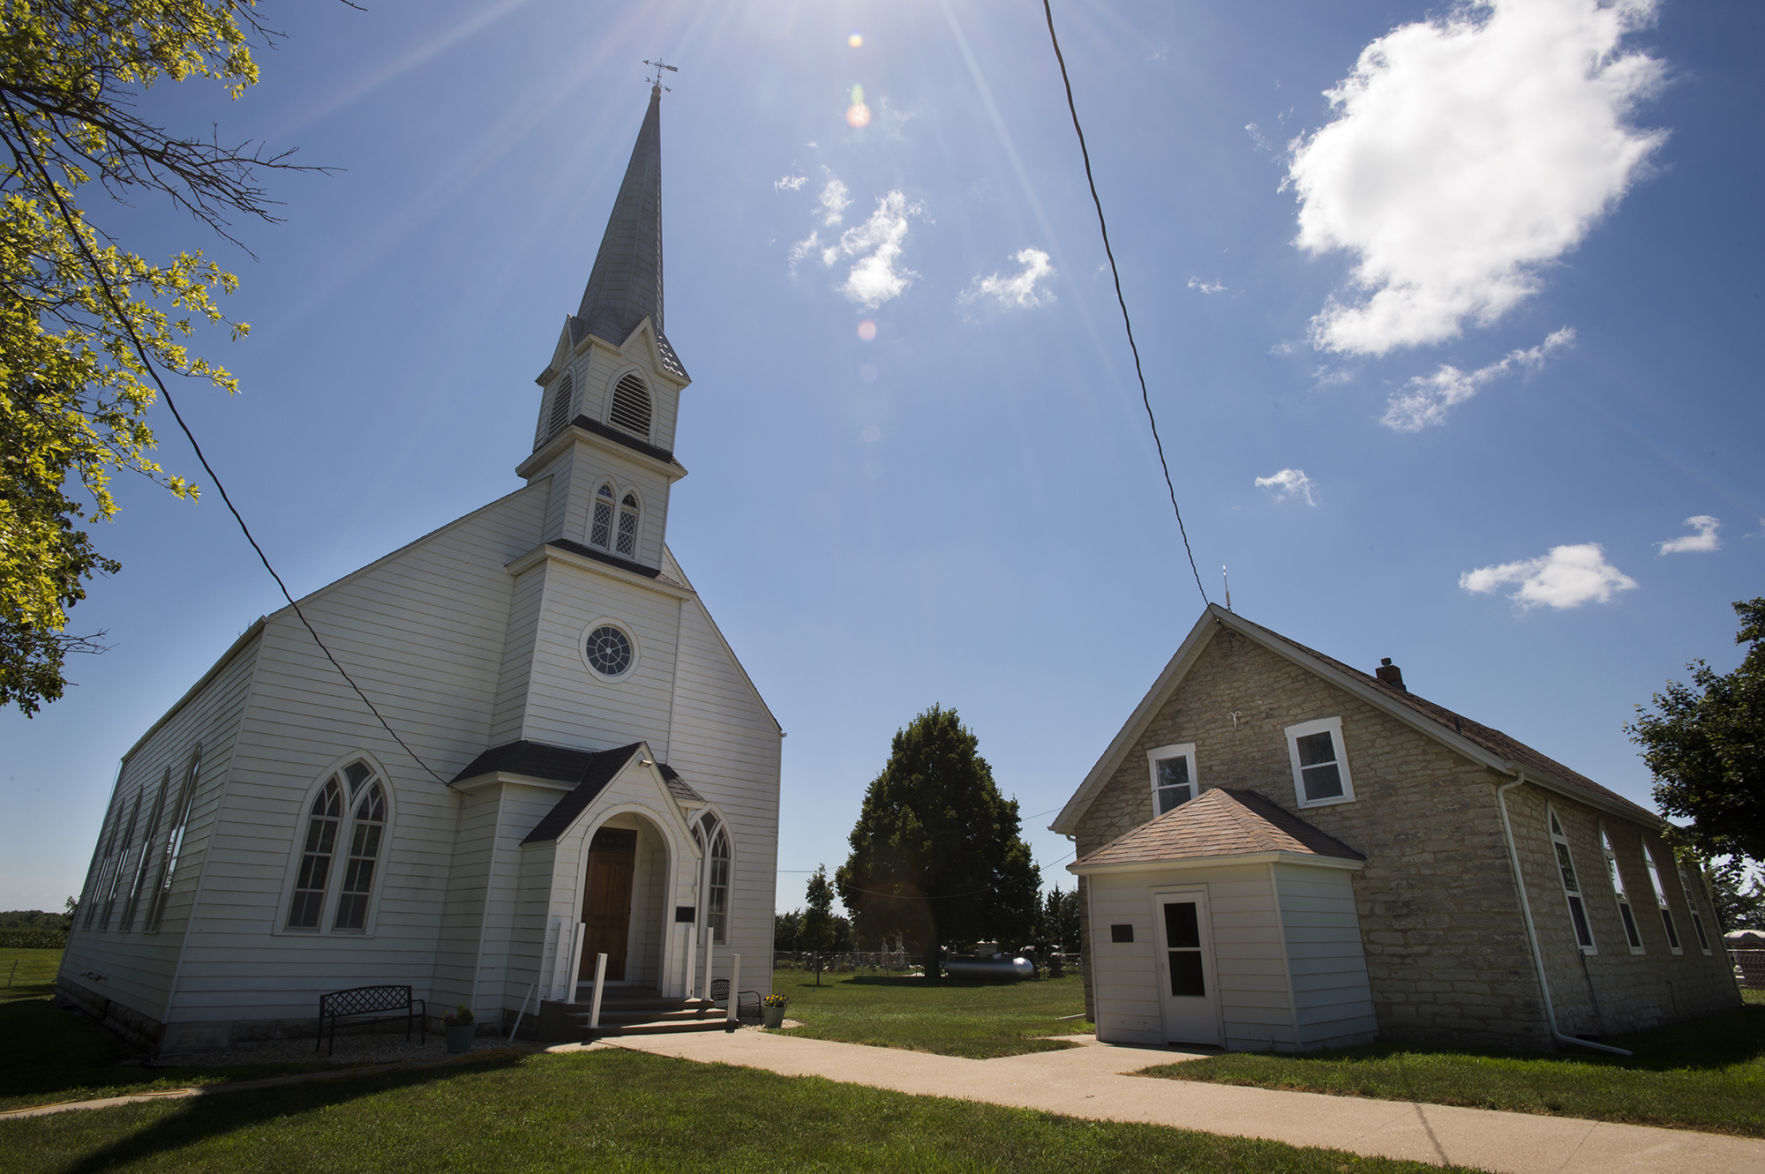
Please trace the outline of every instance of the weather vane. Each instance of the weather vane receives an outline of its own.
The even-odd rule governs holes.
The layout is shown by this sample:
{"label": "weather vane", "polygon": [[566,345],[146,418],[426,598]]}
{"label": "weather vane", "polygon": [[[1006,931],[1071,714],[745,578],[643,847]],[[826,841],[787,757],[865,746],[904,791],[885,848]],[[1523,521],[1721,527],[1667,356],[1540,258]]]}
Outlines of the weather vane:
{"label": "weather vane", "polygon": [[662,71],[678,72],[677,67],[665,63],[659,58],[653,61],[647,59],[642,63],[656,70],[655,76],[652,80],[652,85],[666,91],[671,92],[670,88],[661,84]]}

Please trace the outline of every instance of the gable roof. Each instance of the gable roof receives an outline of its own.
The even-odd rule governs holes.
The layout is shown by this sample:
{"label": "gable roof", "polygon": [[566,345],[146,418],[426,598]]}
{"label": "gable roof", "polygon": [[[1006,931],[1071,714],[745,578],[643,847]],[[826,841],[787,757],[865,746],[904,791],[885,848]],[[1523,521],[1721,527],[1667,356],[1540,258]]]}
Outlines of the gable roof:
{"label": "gable roof", "polygon": [[1526,780],[1622,817],[1655,825],[1661,817],[1512,737],[1359,670],[1211,603],[1155,682],[1049,828],[1070,835],[1092,799],[1116,772],[1122,760],[1213,638],[1221,629],[1236,632],[1271,652],[1307,670],[1452,749],[1500,773]]}
{"label": "gable roof", "polygon": [[1136,828],[1068,867],[1075,872],[1180,859],[1259,856],[1277,853],[1352,861],[1364,861],[1364,855],[1302,820],[1255,792],[1229,788],[1214,788]]}
{"label": "gable roof", "polygon": [[591,334],[621,345],[648,319],[652,325],[660,361],[671,374],[684,379],[687,374],[663,331],[664,299],[661,204],[660,86],[652,87],[651,98],[578,309],[568,324],[572,345]]}
{"label": "gable roof", "polygon": [[[511,774],[574,785],[522,840],[523,844],[557,839],[646,745],[641,741],[605,751],[588,751],[520,739],[482,752],[451,781],[456,783],[494,773]],[[655,764],[671,797],[683,807],[702,806],[706,800],[671,767],[659,762]]]}

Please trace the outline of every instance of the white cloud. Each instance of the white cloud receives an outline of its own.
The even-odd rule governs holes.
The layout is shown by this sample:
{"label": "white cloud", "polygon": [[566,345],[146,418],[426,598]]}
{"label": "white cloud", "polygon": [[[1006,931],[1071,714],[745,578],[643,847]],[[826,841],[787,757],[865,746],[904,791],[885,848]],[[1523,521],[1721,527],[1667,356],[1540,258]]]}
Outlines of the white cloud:
{"label": "white cloud", "polygon": [[852,202],[847,186],[840,180],[830,174],[828,181],[823,187],[819,197],[823,226],[838,226],[842,221],[844,211]]}
{"label": "white cloud", "polygon": [[774,190],[798,192],[807,182],[807,175],[788,175],[774,181]]}
{"label": "white cloud", "polygon": [[1187,283],[1187,288],[1197,291],[1205,295],[1210,295],[1226,291],[1226,287],[1222,283],[1204,281],[1196,276],[1191,276]]}
{"label": "white cloud", "polygon": [[1472,0],[1439,19],[1401,26],[1365,47],[1350,76],[1326,93],[1335,109],[1335,121],[1294,143],[1287,181],[1299,196],[1297,246],[1314,255],[1342,249],[1355,257],[1355,295],[1332,299],[1312,321],[1313,345],[1336,352],[1372,354],[1458,337],[1466,323],[1491,323],[1540,288],[1540,270],[1577,245],[1630,188],[1667,135],[1627,124],[1632,108],[1660,86],[1664,68],[1658,59],[1619,47],[1628,34],[1651,21],[1655,0]]}
{"label": "white cloud", "polygon": [[1431,375],[1411,377],[1402,392],[1391,396],[1381,423],[1394,430],[1412,432],[1443,424],[1449,409],[1474,396],[1483,386],[1520,368],[1538,371],[1553,353],[1573,344],[1577,335],[1572,327],[1564,327],[1555,331],[1537,346],[1512,351],[1497,362],[1467,373],[1451,365],[1443,364]]}
{"label": "white cloud", "polygon": [[811,253],[822,248],[818,231],[812,231],[808,237],[795,243],[791,248],[788,259],[790,271],[794,274],[800,261]]}
{"label": "white cloud", "polygon": [[1272,152],[1273,149],[1269,141],[1264,135],[1257,123],[1253,121],[1246,124],[1243,128],[1257,149],[1266,153]]}
{"label": "white cloud", "polygon": [[1024,267],[1019,273],[1005,277],[997,273],[984,277],[976,276],[968,289],[958,299],[965,304],[983,298],[990,298],[1003,307],[1032,308],[1056,300],[1052,290],[1038,287],[1038,282],[1056,275],[1047,252],[1028,246],[1014,254],[1012,259]]}
{"label": "white cloud", "polygon": [[1313,491],[1313,482],[1303,470],[1292,468],[1284,468],[1273,475],[1255,478],[1255,487],[1275,489],[1277,500],[1285,500],[1291,497],[1301,497],[1308,506],[1316,506]]}
{"label": "white cloud", "polygon": [[902,192],[894,189],[879,199],[875,210],[866,222],[846,230],[835,245],[825,247],[822,252],[823,263],[831,268],[841,257],[857,257],[856,261],[838,289],[849,299],[872,309],[903,294],[917,273],[900,265],[904,242],[908,234],[910,217],[923,215],[923,205],[907,202]]}
{"label": "white cloud", "polygon": [[1541,605],[1559,609],[1572,608],[1588,602],[1608,602],[1615,592],[1636,588],[1636,582],[1607,562],[1602,548],[1597,542],[1553,547],[1546,556],[1480,568],[1460,574],[1459,586],[1470,593],[1490,593],[1506,585],[1516,585],[1510,597],[1525,608]]}
{"label": "white cloud", "polygon": [[1696,515],[1685,519],[1684,524],[1697,532],[1658,543],[1660,555],[1681,553],[1712,552],[1721,548],[1717,533],[1720,523],[1716,517],[1708,515]]}

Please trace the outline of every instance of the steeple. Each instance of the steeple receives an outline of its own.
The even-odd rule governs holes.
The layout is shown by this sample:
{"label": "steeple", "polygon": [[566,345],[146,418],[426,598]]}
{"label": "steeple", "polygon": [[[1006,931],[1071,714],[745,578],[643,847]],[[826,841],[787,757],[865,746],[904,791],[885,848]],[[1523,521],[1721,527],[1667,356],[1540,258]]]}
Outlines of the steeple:
{"label": "steeple", "polygon": [[664,365],[683,378],[686,374],[663,331],[664,304],[661,193],[660,104],[662,86],[652,85],[650,101],[578,310],[568,323],[573,346],[591,333],[617,346],[622,344],[647,316],[652,324]]}

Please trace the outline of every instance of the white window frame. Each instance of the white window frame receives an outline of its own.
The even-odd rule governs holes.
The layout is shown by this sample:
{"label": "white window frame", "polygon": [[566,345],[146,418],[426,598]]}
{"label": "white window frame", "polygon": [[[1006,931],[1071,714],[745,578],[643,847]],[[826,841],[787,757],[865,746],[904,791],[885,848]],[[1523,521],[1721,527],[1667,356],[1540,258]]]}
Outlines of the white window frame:
{"label": "white window frame", "polygon": [[[694,817],[690,827],[695,845],[699,852],[698,919],[698,941],[701,946],[708,935],[714,934],[716,945],[727,945],[730,937],[729,930],[733,915],[735,860],[734,838],[727,821],[717,809],[707,807]],[[724,899],[721,918],[717,925],[712,925],[712,862],[711,849],[720,834],[727,852],[725,878],[722,887]]]}
{"label": "white window frame", "polygon": [[[1200,790],[1196,769],[1195,744],[1191,742],[1162,746],[1147,751],[1147,758],[1154,813],[1155,818],[1197,797]],[[1160,792],[1168,788],[1160,787],[1159,762],[1179,758],[1185,761],[1189,794],[1170,807],[1160,809]]]}
{"label": "white window frame", "polygon": [[[585,537],[590,548],[611,554],[615,548],[620,498],[619,486],[610,479],[603,478],[595,487],[590,499],[588,525]],[[605,500],[609,510],[606,527],[606,543],[595,542],[596,509]]]}
{"label": "white window frame", "polygon": [[1634,910],[1626,890],[1610,837],[1602,825],[1599,829],[1603,858],[1631,955],[1638,955],[1646,953],[1639,927],[1635,919]]}
{"label": "white window frame", "polygon": [[[1299,723],[1285,727],[1285,732],[1298,808],[1310,808],[1353,802],[1355,798],[1350,767],[1339,715]],[[1298,746],[1299,739],[1322,733],[1329,733],[1335,755],[1334,764],[1337,768],[1342,790],[1341,795],[1312,799],[1307,797]]]}
{"label": "white window frame", "polygon": [[[647,443],[651,442],[655,433],[656,417],[656,397],[649,381],[638,367],[630,367],[616,374],[607,385],[603,422],[625,435],[636,437]],[[647,417],[646,428],[642,431],[636,431],[614,419],[614,410],[619,386],[628,378],[635,378],[643,393]]]}
{"label": "white window frame", "polygon": [[[584,667],[595,680],[612,683],[628,680],[640,664],[641,651],[638,639],[630,623],[615,618],[603,616],[592,621],[582,627],[576,642],[578,655]],[[612,627],[624,635],[630,647],[630,660],[625,670],[617,675],[606,675],[589,660],[587,641],[590,635],[602,627]]]}
{"label": "white window frame", "polygon": [[1676,861],[1676,867],[1696,936],[1703,954],[1707,956],[1711,955],[1712,951],[1708,934],[1704,925],[1699,907],[1697,903],[1686,865],[1682,862]]}
{"label": "white window frame", "polygon": [[[374,937],[385,878],[389,871],[396,815],[396,793],[389,774],[375,757],[362,751],[342,756],[321,772],[300,801],[291,842],[291,853],[271,932],[276,936],[337,938],[355,940]],[[288,924],[314,801],[328,781],[337,779],[342,795],[338,828],[331,852],[316,926],[290,928]],[[336,929],[335,922],[355,827],[355,814],[366,787],[378,782],[385,810],[380,841],[367,900],[366,915],[361,929]],[[370,771],[361,791],[351,791],[345,769],[358,761]]]}
{"label": "white window frame", "polygon": [[[1598,952],[1584,893],[1564,828],[1552,805],[1547,802],[1547,831],[1552,842],[1552,863],[1556,866],[1569,911],[1571,931],[1583,955],[1596,956]],[[1581,942],[1580,935],[1584,928],[1588,939],[1585,943]],[[1579,908],[1579,921],[1575,916]]]}
{"label": "white window frame", "polygon": [[151,896],[144,930],[156,933],[161,926],[183,846],[189,817],[199,779],[203,752],[202,744],[197,743],[185,770],[166,835],[163,840],[164,847],[158,873]]}
{"label": "white window frame", "polygon": [[[635,488],[627,488],[619,492],[614,516],[615,520],[612,535],[612,553],[619,557],[637,561],[641,539],[643,500]],[[621,548],[624,534],[623,523],[628,511],[632,519],[630,534],[631,542],[629,552]]]}
{"label": "white window frame", "polygon": [[119,926],[120,931],[131,931],[145,886],[167,793],[172,783],[171,767],[167,766],[164,770],[143,835],[142,848],[137,858]]}
{"label": "white window frame", "polygon": [[1665,888],[1661,881],[1659,870],[1645,837],[1639,837],[1647,874],[1659,908],[1664,930],[1671,954],[1678,955],[1683,954],[1683,947],[1677,927],[1673,920]]}

